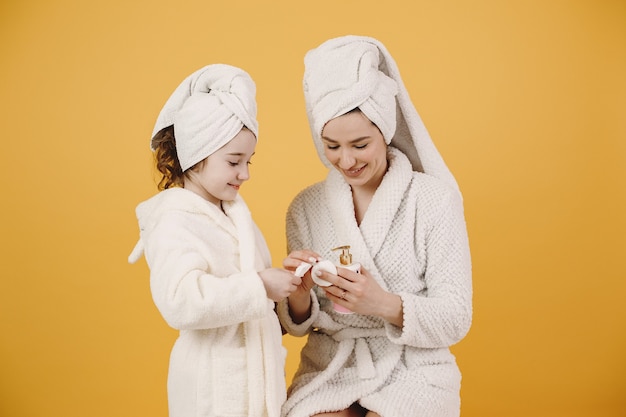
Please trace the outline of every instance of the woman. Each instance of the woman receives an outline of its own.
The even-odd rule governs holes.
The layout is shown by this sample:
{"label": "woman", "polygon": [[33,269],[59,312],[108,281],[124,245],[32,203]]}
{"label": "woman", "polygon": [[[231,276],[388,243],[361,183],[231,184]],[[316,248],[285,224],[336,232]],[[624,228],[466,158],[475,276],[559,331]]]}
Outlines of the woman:
{"label": "woman", "polygon": [[[362,264],[360,274],[338,266],[337,275],[321,271],[317,277],[333,285],[323,287],[315,286],[309,270],[298,289],[277,306],[284,329],[294,336],[309,335],[282,414],[289,417],[330,416],[458,416],[460,412],[460,373],[449,347],[462,339],[469,330],[472,314],[471,262],[461,195],[454,178],[439,155],[409,98],[393,59],[381,43],[372,38],[347,36],[330,40],[308,53],[305,59],[304,92],[312,134],[320,159],[331,168],[326,180],[303,190],[290,205],[287,216],[287,236],[290,253],[283,263],[286,268],[293,270],[304,262],[338,258],[332,249],[349,244],[354,261]],[[333,309],[333,302],[355,313],[342,314]]]}

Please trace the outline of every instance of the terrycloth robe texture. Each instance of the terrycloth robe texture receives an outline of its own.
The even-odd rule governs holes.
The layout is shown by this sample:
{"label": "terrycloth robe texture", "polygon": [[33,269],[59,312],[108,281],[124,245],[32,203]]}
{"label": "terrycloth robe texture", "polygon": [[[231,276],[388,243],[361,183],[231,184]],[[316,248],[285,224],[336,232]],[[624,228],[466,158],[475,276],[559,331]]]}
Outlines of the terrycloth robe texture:
{"label": "terrycloth robe texture", "polygon": [[[178,157],[183,172],[227,143],[245,126],[258,138],[257,106],[255,98],[256,86],[250,76],[243,70],[226,64],[212,64],[199,69],[185,79],[175,90],[169,98],[160,113],[153,129],[152,138],[162,129],[174,125],[174,132]],[[150,148],[155,149],[153,141]]]}
{"label": "terrycloth robe texture", "polygon": [[324,182],[315,184],[302,191],[289,206],[287,217],[288,250],[312,249],[327,259],[336,260],[337,255],[330,249],[343,245],[350,245],[354,261],[362,264],[383,288],[401,296],[405,323],[399,328],[379,318],[357,314],[345,315],[335,312],[330,301],[317,286],[311,291],[313,313],[304,323],[296,324],[290,319],[287,302],[278,303],[280,321],[289,333],[296,336],[308,335],[308,340],[301,353],[301,362],[283,408],[283,416],[306,417],[316,413],[344,409],[357,401],[364,407],[386,417],[451,417],[460,415],[460,373],[449,347],[462,339],[470,328],[472,315],[472,294],[470,253],[460,194],[440,179],[413,171],[409,160],[400,150],[389,147],[390,167],[374,196],[360,225],[356,224],[351,189],[337,170],[331,170]]}
{"label": "terrycloth robe texture", "polygon": [[167,323],[181,332],[171,352],[168,382],[168,392],[170,417],[204,417],[215,416],[278,417],[286,394],[284,371],[285,350],[282,345],[281,331],[272,301],[268,298],[257,271],[271,267],[271,259],[265,240],[252,219],[247,206],[239,195],[233,202],[222,202],[226,215],[220,209],[189,190],[173,188],[161,192],[138,206],[136,210],[140,229],[140,240],[128,261],[135,262],[143,252],[150,269],[150,283],[154,302]]}

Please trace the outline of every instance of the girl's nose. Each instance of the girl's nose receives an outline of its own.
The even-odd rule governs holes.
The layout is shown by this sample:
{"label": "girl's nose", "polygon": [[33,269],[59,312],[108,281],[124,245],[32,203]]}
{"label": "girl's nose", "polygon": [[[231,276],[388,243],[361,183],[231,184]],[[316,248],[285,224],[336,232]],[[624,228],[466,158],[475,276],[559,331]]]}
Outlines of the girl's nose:
{"label": "girl's nose", "polygon": [[244,164],[241,170],[239,171],[238,178],[242,180],[248,180],[250,177],[249,166],[248,164]]}

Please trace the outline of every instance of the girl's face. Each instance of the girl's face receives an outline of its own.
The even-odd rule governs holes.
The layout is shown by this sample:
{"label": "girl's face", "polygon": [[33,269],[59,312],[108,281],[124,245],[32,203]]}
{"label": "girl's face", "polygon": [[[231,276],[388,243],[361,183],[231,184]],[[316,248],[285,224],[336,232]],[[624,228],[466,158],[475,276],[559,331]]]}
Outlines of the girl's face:
{"label": "girl's face", "polygon": [[250,178],[249,169],[250,160],[255,151],[256,139],[254,135],[250,130],[243,128],[238,134],[225,145],[202,161],[195,167],[189,170],[185,178],[184,188],[192,191],[219,207],[222,200],[230,201],[235,198],[241,185]]}
{"label": "girl's face", "polygon": [[353,189],[358,187],[374,190],[379,186],[387,169],[387,146],[379,129],[361,111],[353,111],[329,121],[322,130],[322,140],[324,144],[324,154],[330,162],[343,176],[346,181]]}

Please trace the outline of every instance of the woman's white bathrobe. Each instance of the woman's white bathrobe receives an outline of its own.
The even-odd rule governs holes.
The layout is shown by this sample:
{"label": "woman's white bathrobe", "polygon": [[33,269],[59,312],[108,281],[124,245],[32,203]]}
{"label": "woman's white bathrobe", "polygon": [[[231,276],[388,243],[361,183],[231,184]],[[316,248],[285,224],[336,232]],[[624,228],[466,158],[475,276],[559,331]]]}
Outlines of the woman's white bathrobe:
{"label": "woman's white bathrobe", "polygon": [[284,371],[285,350],[282,346],[281,330],[274,309],[274,303],[269,299],[257,271],[271,267],[270,255],[264,238],[254,223],[245,202],[239,196],[232,202],[222,202],[226,215],[220,209],[189,190],[173,188],[161,192],[138,206],[136,210],[141,233],[140,241],[128,260],[135,262],[143,250],[150,269],[150,283],[154,302],[169,325],[181,332],[171,352],[168,383],[170,417],[238,416],[259,417],[278,417],[286,394]]}
{"label": "woman's white bathrobe", "polygon": [[356,223],[350,187],[336,170],[332,169],[325,181],[311,186],[300,193],[291,204],[287,216],[288,250],[311,249],[336,262],[338,254],[330,249],[350,244],[354,262],[360,262],[385,290],[401,295],[405,323],[401,329],[377,317],[356,314],[344,315],[334,312],[331,303],[317,286],[312,291],[312,315],[305,323],[297,325],[290,319],[286,302],[279,303],[279,317],[289,333],[298,336],[308,334],[308,340],[301,353],[301,362],[283,408],[283,416],[307,417],[320,412],[344,409],[355,401],[385,417],[440,417],[458,416],[460,412],[460,372],[448,347],[461,340],[469,330],[472,316],[472,295],[470,254],[461,198],[458,191],[434,177],[413,171],[406,155],[390,146],[390,167],[372,200],[360,225]]}

